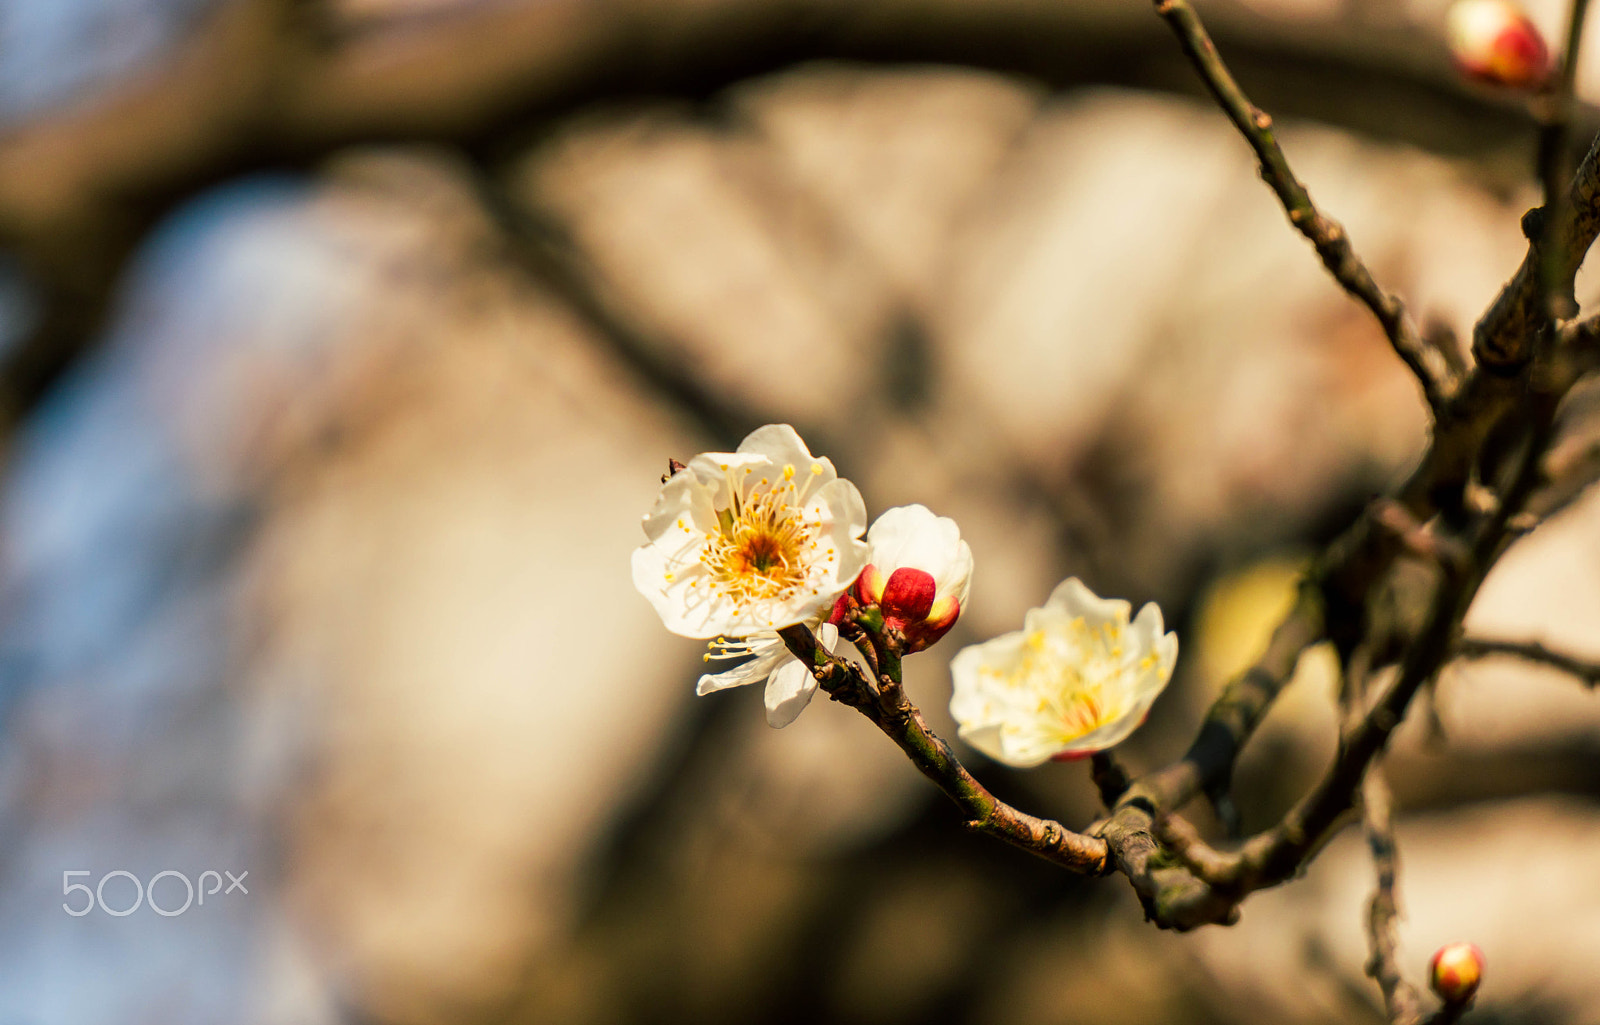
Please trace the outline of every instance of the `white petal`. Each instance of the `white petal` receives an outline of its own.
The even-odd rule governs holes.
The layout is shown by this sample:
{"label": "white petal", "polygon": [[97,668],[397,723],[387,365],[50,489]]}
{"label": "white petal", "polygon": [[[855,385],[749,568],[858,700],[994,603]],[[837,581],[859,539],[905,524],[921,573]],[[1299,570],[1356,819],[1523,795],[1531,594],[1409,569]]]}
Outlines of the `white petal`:
{"label": "white petal", "polygon": [[[706,488],[717,508],[724,508],[729,504],[726,497],[727,482],[730,478],[741,481],[770,468],[770,461],[757,454],[733,453],[703,453],[692,458],[688,464],[687,472],[699,487]],[[681,472],[671,479],[676,480],[685,475]]]}
{"label": "white petal", "polygon": [[1072,740],[1059,748],[1059,753],[1090,753],[1108,749],[1122,742],[1142,725],[1155,698],[1158,690],[1145,701],[1131,708],[1122,716]]}
{"label": "white petal", "polygon": [[811,500],[808,510],[823,520],[820,552],[832,547],[835,558],[833,563],[825,563],[830,585],[838,585],[831,597],[836,597],[853,582],[867,563],[870,549],[861,537],[866,528],[866,516],[864,504],[854,484],[842,478],[826,483]]}
{"label": "white petal", "polygon": [[[702,453],[664,483],[643,523],[648,543],[632,555],[634,584],[658,612],[668,630],[688,637],[748,636],[823,617],[865,564],[865,509],[855,485],[838,479],[829,460],[813,457],[799,436],[788,425],[769,425],[751,433],[734,453]],[[805,517],[815,534],[803,552],[785,601],[752,601],[748,592],[726,583],[714,585],[705,559],[708,536],[721,530],[718,509],[726,510],[738,495],[748,496],[765,482],[771,489],[769,503]]]}
{"label": "white petal", "polygon": [[1090,627],[1097,627],[1107,623],[1126,624],[1132,608],[1129,602],[1119,599],[1101,599],[1077,578],[1072,576],[1055,588],[1045,605],[1045,609],[1058,609],[1073,618],[1082,617]]}
{"label": "white petal", "polygon": [[753,661],[744,663],[719,673],[702,675],[697,682],[696,692],[699,697],[734,687],[746,685],[766,679],[771,673],[771,667],[760,667]]}
{"label": "white petal", "polygon": [[936,593],[941,597],[948,595],[955,597],[964,610],[967,603],[973,568],[973,558],[971,550],[967,542],[963,540],[958,543],[954,556],[945,566],[941,574],[935,574],[936,582]]}
{"label": "white petal", "polygon": [[1168,633],[1157,643],[1156,652],[1165,676],[1170,677],[1174,667],[1178,653],[1178,637],[1176,633]]}
{"label": "white petal", "polygon": [[[1026,634],[1016,631],[960,650],[950,663],[953,687],[950,708],[952,716],[963,728],[976,728],[996,722],[1010,711],[1015,699],[1003,680],[1011,674],[1026,642]],[[997,676],[984,674],[983,669],[993,669]]]}
{"label": "white petal", "polygon": [[777,669],[768,680],[765,693],[765,702],[768,724],[775,728],[781,728],[791,723],[809,703],[818,686],[816,679],[799,660],[791,658]]}
{"label": "white petal", "polygon": [[1001,726],[996,724],[969,727],[964,725],[958,728],[958,736],[969,745],[994,760],[1005,762],[1006,754],[1001,739]]}
{"label": "white petal", "polygon": [[1163,629],[1163,620],[1158,606],[1151,601],[1143,606],[1131,624],[1129,640],[1142,654],[1154,651],[1161,638]]}
{"label": "white petal", "polygon": [[781,474],[786,466],[793,466],[798,493],[804,498],[817,487],[836,479],[837,475],[834,466],[828,459],[813,456],[805,443],[791,426],[786,424],[765,425],[750,433],[739,445],[739,453],[762,457]]}
{"label": "white petal", "polygon": [[[1090,753],[1114,746],[1138,728],[1171,678],[1179,643],[1175,633],[1164,633],[1160,608],[1148,603],[1130,624],[1128,602],[1100,599],[1077,579],[1069,579],[1056,588],[1045,606],[1028,611],[1025,630],[961,650],[950,664],[954,686],[950,708],[963,737],[990,756],[1015,767],[1034,766],[1059,753]],[[1063,741],[1064,723],[1048,710],[1076,700],[1078,696],[1060,691],[1082,680],[1102,688],[1106,707],[1124,713],[1079,737]]]}
{"label": "white petal", "polygon": [[671,542],[669,534],[684,533],[678,526],[678,521],[682,520],[685,526],[690,526],[697,500],[704,501],[704,489],[692,475],[681,472],[674,475],[660,487],[655,504],[643,519],[644,534],[651,543]]}
{"label": "white petal", "polygon": [[1001,731],[1002,753],[1001,761],[1015,768],[1032,768],[1044,763],[1063,750],[1058,738],[1041,723],[1024,721],[1016,723],[1008,723]]}
{"label": "white petal", "polygon": [[960,537],[959,527],[951,518],[937,516],[919,503],[886,510],[873,524],[866,538],[871,548],[869,561],[889,577],[899,568],[918,568],[934,577],[938,597],[950,596],[965,604],[970,581],[972,558],[970,548]]}
{"label": "white petal", "polygon": [[685,566],[667,561],[666,554],[660,546],[646,545],[634,550],[631,560],[634,586],[652,605],[670,632],[690,638],[708,639],[727,632],[719,623],[703,582],[696,584],[705,574],[697,563]]}
{"label": "white petal", "polygon": [[784,661],[793,658],[780,637],[773,635],[749,639],[748,644],[752,658],[720,673],[702,675],[698,683],[696,693],[702,695],[729,688],[753,683],[767,679]]}
{"label": "white petal", "polygon": [[933,515],[927,508],[919,504],[889,508],[873,522],[866,538],[872,550],[871,561],[888,576],[896,569],[912,564],[902,560],[902,554]]}

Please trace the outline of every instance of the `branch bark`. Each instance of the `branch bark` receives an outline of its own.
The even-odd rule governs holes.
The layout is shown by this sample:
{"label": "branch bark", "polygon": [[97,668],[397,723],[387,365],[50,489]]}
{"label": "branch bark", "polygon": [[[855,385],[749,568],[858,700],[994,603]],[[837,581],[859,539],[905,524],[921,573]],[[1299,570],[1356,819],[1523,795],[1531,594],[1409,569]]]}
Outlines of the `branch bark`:
{"label": "branch bark", "polygon": [[1074,832],[1056,821],[1029,815],[996,798],[957,759],[947,743],[935,734],[901,688],[898,658],[884,661],[886,678],[881,685],[868,680],[858,666],[827,652],[805,625],[795,625],[779,631],[790,652],[811,668],[821,687],[835,699],[857,708],[904,751],[916,767],[968,816],[967,829],[997,838],[1081,874],[1104,874],[1109,864],[1107,845],[1103,839]]}
{"label": "branch bark", "polygon": [[1572,177],[1569,151],[1576,76],[1589,0],[1572,0],[1561,53],[1560,67],[1548,96],[1542,98],[1547,111],[1539,139],[1538,164],[1543,194],[1544,215],[1540,243],[1542,252],[1541,277],[1545,315],[1551,323],[1576,315],[1577,305],[1573,290],[1576,267],[1559,245],[1559,229],[1568,217],[1567,193]]}
{"label": "branch bark", "polygon": [[1343,226],[1317,209],[1307,190],[1293,172],[1274,134],[1272,117],[1248,99],[1221,58],[1206,30],[1188,0],[1156,0],[1156,11],[1171,27],[1184,51],[1218,104],[1255,151],[1262,177],[1277,196],[1293,226],[1312,243],[1327,270],[1347,293],[1367,307],[1378,321],[1393,349],[1416,377],[1431,408],[1439,410],[1453,397],[1459,384],[1450,359],[1424,339],[1397,296],[1382,289],[1354,249]]}

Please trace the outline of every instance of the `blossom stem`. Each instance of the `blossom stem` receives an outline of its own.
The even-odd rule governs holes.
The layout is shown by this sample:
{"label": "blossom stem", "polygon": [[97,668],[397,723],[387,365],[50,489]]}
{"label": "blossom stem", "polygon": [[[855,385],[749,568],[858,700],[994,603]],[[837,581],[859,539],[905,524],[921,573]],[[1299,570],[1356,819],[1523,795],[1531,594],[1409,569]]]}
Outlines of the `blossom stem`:
{"label": "blossom stem", "polygon": [[792,653],[811,668],[821,687],[834,698],[857,708],[907,754],[915,766],[968,815],[967,828],[1005,841],[1080,874],[1104,874],[1110,866],[1106,841],[1074,832],[1057,822],[1024,813],[992,795],[959,761],[947,743],[930,729],[918,708],[906,698],[901,683],[901,664],[899,655],[879,647],[880,679],[886,684],[881,701],[874,700],[868,680],[860,667],[827,652],[805,625],[795,625],[778,631]]}
{"label": "blossom stem", "polygon": [[890,710],[903,698],[902,675],[902,655],[889,644],[873,646],[877,653],[877,666],[880,695]]}

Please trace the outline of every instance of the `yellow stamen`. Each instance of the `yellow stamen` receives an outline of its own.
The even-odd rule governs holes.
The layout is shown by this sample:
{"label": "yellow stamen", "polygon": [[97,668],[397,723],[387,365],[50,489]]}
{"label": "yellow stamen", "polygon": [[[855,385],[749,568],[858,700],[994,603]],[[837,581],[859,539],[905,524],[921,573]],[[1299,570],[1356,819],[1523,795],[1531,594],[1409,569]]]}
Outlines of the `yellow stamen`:
{"label": "yellow stamen", "polygon": [[710,535],[700,558],[716,591],[742,607],[754,602],[785,600],[808,581],[800,554],[813,543],[813,527],[804,520],[801,510],[791,505],[792,490],[771,488],[767,477],[745,494],[738,488],[730,488],[730,506],[718,511],[718,531]]}

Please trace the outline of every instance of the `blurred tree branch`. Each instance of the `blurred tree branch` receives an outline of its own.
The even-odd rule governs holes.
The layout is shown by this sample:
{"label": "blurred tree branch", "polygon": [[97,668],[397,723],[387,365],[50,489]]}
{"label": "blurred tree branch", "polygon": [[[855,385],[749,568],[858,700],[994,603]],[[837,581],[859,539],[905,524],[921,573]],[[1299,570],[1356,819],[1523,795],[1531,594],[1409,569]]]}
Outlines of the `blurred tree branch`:
{"label": "blurred tree branch", "polygon": [[1524,641],[1471,637],[1458,641],[1454,649],[1456,658],[1464,660],[1477,660],[1492,657],[1510,657],[1555,669],[1572,676],[1591,690],[1600,685],[1600,662],[1580,658],[1551,648],[1539,641],[1528,640]]}
{"label": "blurred tree branch", "polygon": [[1573,316],[1578,311],[1573,289],[1576,266],[1561,249],[1556,232],[1567,216],[1567,189],[1572,177],[1570,140],[1577,67],[1589,0],[1572,0],[1561,53],[1559,68],[1549,93],[1543,100],[1544,112],[1537,157],[1543,196],[1543,216],[1541,247],[1543,251],[1542,284],[1546,318],[1552,321]]}
{"label": "blurred tree branch", "polygon": [[[435,13],[344,24],[309,0],[234,0],[221,6],[162,65],[0,132],[0,245],[16,254],[39,296],[42,314],[32,336],[0,364],[0,416],[14,422],[88,343],[102,322],[123,263],[149,227],[174,206],[206,187],[254,169],[310,165],[342,147],[372,142],[433,141],[488,153],[504,146],[523,128],[595,101],[637,95],[710,96],[735,81],[812,59],[953,63],[1034,77],[1056,87],[1095,82],[1192,92],[1194,85],[1135,6],[1112,0],[1071,4],[1018,0],[964,7],[927,0],[865,0],[850,5],[798,0],[704,4],[562,0],[474,4]],[[1238,5],[1218,4],[1219,27],[1242,71],[1264,80],[1281,113],[1309,116],[1446,150],[1502,148],[1531,134],[1534,124],[1527,110],[1469,91],[1450,73],[1440,42],[1404,32],[1376,33],[1356,19],[1284,26],[1262,21]]]}
{"label": "blurred tree branch", "polygon": [[1366,971],[1380,987],[1389,1019],[1395,1023],[1411,1023],[1420,1020],[1420,998],[1415,988],[1404,979],[1397,954],[1398,943],[1396,935],[1400,911],[1397,893],[1398,855],[1393,832],[1391,796],[1381,771],[1375,767],[1365,778],[1362,790],[1363,825],[1376,873],[1376,886],[1368,910],[1368,937],[1372,952]]}

